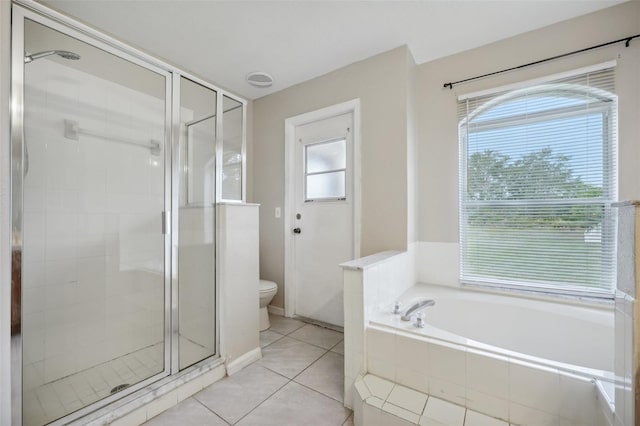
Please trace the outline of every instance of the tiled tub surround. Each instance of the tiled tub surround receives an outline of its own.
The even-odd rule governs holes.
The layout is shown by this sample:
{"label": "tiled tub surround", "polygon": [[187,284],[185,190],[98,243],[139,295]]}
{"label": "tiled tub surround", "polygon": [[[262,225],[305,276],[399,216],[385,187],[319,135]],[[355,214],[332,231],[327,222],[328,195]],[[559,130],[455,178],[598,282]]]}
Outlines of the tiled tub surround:
{"label": "tiled tub surround", "polygon": [[356,426],[410,426],[414,425],[429,426],[509,426],[507,422],[480,413],[435,397],[408,388],[370,374],[357,378],[355,385],[355,399]]}
{"label": "tiled tub surround", "polygon": [[598,392],[595,382],[587,375],[575,374],[556,368],[507,356],[507,351],[501,355],[484,350],[473,349],[466,345],[455,344],[437,339],[385,327],[372,326],[367,329],[368,372],[421,392],[514,424],[543,424],[585,426],[601,426],[605,424],[601,419],[602,412],[597,402]]}
{"label": "tiled tub surround", "polygon": [[[602,408],[609,408],[600,393],[593,378],[612,382],[613,357],[598,347],[613,347],[613,315],[610,309],[589,308],[465,290],[418,284],[405,291],[390,295],[407,284],[394,283],[394,275],[383,277],[371,272],[377,269],[374,261],[361,269],[345,269],[345,304],[349,303],[349,320],[345,325],[345,395],[353,384],[348,374],[368,372],[432,396],[514,424],[592,425],[597,426],[609,424]],[[393,300],[400,299],[405,310],[419,294],[436,300],[436,305],[426,309],[426,322],[435,322],[420,330],[390,314]],[[502,317],[496,317],[496,303],[506,302]],[[571,325],[571,311],[585,322]],[[534,321],[528,325],[514,323],[515,317]],[[538,324],[545,324],[540,335],[533,332]],[[395,262],[392,254],[382,263],[391,265]],[[377,298],[385,284],[386,298]],[[580,341],[584,343],[582,349],[572,350]],[[555,314],[556,323],[546,323]],[[586,339],[577,337],[587,331]],[[558,351],[555,355],[550,352],[554,347]],[[451,305],[457,297],[458,306]],[[558,329],[558,336],[550,335]]]}
{"label": "tiled tub surround", "polygon": [[345,406],[352,408],[353,385],[357,377],[366,372],[365,339],[366,329],[370,316],[378,306],[384,305],[394,300],[415,283],[414,269],[413,244],[408,252],[390,251],[380,253],[342,264],[344,275],[344,295],[345,317],[344,333],[345,339]]}

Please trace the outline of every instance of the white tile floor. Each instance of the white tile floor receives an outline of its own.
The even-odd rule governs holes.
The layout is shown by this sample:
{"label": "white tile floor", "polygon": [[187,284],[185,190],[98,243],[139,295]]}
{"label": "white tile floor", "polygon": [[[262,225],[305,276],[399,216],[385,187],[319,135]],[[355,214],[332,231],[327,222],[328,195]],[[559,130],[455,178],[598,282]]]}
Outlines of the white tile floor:
{"label": "white tile floor", "polygon": [[[154,426],[238,425],[245,426],[294,426],[304,425],[319,426],[353,426],[353,413],[343,407],[344,346],[341,333],[280,316],[271,316],[271,328],[259,334],[263,354],[263,359],[237,373],[214,384],[147,422]],[[403,410],[392,402],[404,405],[409,400],[412,409],[421,411],[425,407],[421,425],[436,426],[509,426],[504,422],[433,397],[428,397],[410,389],[394,385],[370,375],[365,377],[366,385],[373,393],[383,395],[379,405],[388,404]]]}
{"label": "white tile floor", "polygon": [[155,426],[235,425],[248,426],[297,426],[301,425],[324,426],[352,426],[352,412],[343,406],[343,346],[341,333],[282,317],[272,316],[270,329],[259,334],[263,353],[263,359],[235,374],[212,385],[146,423]]}

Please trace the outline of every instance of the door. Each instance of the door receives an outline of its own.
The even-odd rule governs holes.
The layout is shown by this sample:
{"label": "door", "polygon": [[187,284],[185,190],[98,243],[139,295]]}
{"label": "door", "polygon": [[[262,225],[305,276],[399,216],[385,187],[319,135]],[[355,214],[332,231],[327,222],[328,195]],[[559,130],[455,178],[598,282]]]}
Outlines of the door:
{"label": "door", "polygon": [[163,231],[162,213],[168,209],[169,168],[167,146],[169,73],[113,54],[102,44],[91,45],[85,36],[32,13],[27,15],[14,5],[14,99],[17,105],[22,94],[24,115],[14,114],[12,191],[20,197],[13,206],[14,229],[13,240],[23,242],[15,248],[22,261],[14,268],[13,282],[21,284],[21,325],[22,351],[13,350],[22,356],[22,425],[42,425],[71,414],[75,417],[92,410],[88,405],[112,401],[168,374],[167,304],[168,237]]}
{"label": "door", "polygon": [[295,127],[295,208],[292,219],[294,239],[295,315],[339,326],[344,325],[342,274],[339,264],[352,259],[354,255],[354,237],[353,132],[353,113],[349,113]]}

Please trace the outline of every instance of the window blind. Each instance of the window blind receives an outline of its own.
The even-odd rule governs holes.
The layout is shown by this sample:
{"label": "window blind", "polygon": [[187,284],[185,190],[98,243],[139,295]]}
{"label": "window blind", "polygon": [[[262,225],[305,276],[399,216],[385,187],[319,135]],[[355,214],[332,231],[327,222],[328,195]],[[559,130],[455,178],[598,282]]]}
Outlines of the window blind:
{"label": "window blind", "polygon": [[611,297],[615,276],[615,219],[610,210],[611,202],[616,201],[617,173],[616,168],[617,102],[613,67],[506,92],[468,98],[458,102],[460,150],[460,208],[461,282],[601,297]]}

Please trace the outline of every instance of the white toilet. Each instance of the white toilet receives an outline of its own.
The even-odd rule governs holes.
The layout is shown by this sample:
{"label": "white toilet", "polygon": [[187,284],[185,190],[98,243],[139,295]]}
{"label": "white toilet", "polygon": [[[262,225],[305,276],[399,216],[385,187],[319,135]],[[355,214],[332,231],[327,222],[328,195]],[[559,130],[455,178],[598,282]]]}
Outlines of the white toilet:
{"label": "white toilet", "polygon": [[267,307],[277,292],[277,284],[274,282],[261,279],[259,283],[259,326],[260,331],[264,331],[270,327],[270,324]]}

